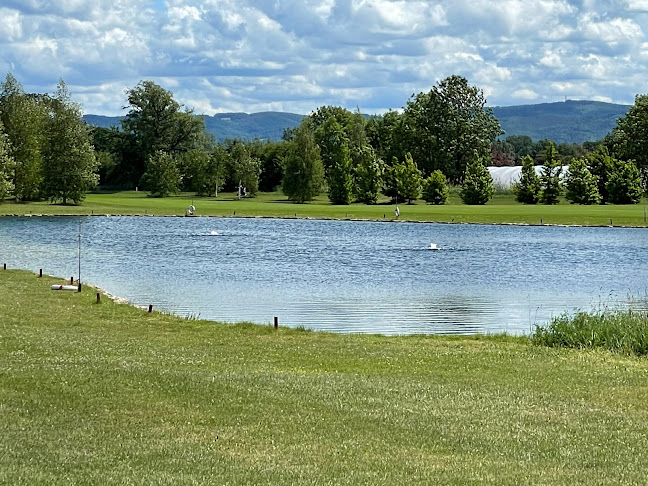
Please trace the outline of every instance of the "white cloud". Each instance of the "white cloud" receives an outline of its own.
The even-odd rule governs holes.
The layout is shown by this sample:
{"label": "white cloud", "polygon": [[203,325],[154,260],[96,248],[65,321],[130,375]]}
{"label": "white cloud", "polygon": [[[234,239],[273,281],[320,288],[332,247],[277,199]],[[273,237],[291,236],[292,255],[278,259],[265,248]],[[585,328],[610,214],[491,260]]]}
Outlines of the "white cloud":
{"label": "white cloud", "polygon": [[529,101],[554,101],[564,95],[631,103],[636,93],[648,92],[648,38],[648,0],[163,0],[4,0],[0,13],[0,66],[12,71],[28,90],[50,93],[61,76],[80,97],[86,111],[102,114],[120,114],[125,98],[123,89],[148,78],[172,90],[179,101],[206,113],[239,110],[279,109],[305,113],[323,104],[343,104],[352,109],[359,106],[380,111],[403,106],[412,93],[429,90],[433,84],[452,74],[460,74],[487,93],[489,104],[505,105]]}

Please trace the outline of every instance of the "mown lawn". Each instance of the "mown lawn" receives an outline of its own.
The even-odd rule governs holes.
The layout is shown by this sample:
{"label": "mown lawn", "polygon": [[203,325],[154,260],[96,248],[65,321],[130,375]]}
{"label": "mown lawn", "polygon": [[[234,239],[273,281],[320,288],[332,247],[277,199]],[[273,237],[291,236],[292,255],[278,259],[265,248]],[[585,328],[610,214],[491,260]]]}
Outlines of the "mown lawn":
{"label": "mown lawn", "polygon": [[81,294],[49,290],[56,278],[40,278],[26,271],[0,271],[0,484],[263,484],[509,484],[644,484],[648,452],[648,360],[597,350],[583,351],[533,346],[527,338],[418,336],[396,337],[333,334],[245,324],[233,325],[185,319],[113,303],[105,296],[96,304],[96,291],[86,286]]}
{"label": "mown lawn", "polygon": [[[0,205],[0,215],[62,214],[165,215],[184,215],[189,205],[194,204],[197,216],[219,216],[303,218],[362,219],[391,221],[395,219],[394,211],[395,205],[382,198],[377,205],[352,204],[347,206],[330,204],[325,194],[307,204],[292,204],[280,193],[261,193],[257,197],[238,200],[232,193],[221,193],[218,198],[197,197],[188,193],[165,198],[148,198],[145,192],[124,191],[114,193],[102,192],[89,194],[81,206],[66,206],[41,202],[17,204],[10,201]],[[518,204],[510,194],[498,195],[485,206],[470,206],[462,204],[455,191],[446,205],[436,206],[419,201],[412,205],[399,204],[400,220],[440,222],[473,223],[555,224],[601,226],[648,226],[644,220],[646,201],[638,205],[610,205],[584,206],[570,204],[564,201],[554,206]]]}

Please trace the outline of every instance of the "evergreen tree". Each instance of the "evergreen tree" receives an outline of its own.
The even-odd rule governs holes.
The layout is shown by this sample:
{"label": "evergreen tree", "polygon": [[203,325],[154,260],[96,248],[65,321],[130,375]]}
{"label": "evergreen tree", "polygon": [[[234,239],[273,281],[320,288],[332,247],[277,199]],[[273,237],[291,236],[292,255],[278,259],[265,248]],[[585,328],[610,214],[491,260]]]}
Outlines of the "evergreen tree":
{"label": "evergreen tree", "polygon": [[12,193],[14,188],[13,181],[13,175],[15,168],[15,163],[10,154],[10,148],[8,138],[4,132],[2,123],[0,120],[0,202],[2,202]]}
{"label": "evergreen tree", "polygon": [[437,205],[445,204],[449,195],[449,191],[445,175],[439,170],[434,170],[428,178],[423,181],[423,188],[422,193],[423,199],[430,203]]}
{"label": "evergreen tree", "polygon": [[395,166],[393,175],[396,183],[397,193],[411,204],[412,201],[417,199],[421,196],[422,177],[410,153],[406,153],[404,162]]}
{"label": "evergreen tree", "polygon": [[641,201],[642,192],[640,172],[634,162],[630,161],[623,161],[614,159],[606,187],[609,197],[609,202],[613,204],[636,204]]}
{"label": "evergreen tree", "polygon": [[178,193],[181,181],[181,176],[174,157],[166,152],[158,151],[149,157],[146,170],[141,179],[140,183],[144,189],[150,191],[151,197],[164,197]]}
{"label": "evergreen tree", "polygon": [[549,142],[546,149],[544,165],[540,179],[542,187],[540,194],[540,202],[549,205],[557,204],[562,190],[560,178],[562,170],[561,162],[553,142]]}
{"label": "evergreen tree", "polygon": [[516,196],[516,200],[521,203],[528,204],[537,204],[540,195],[541,185],[540,179],[535,170],[533,159],[529,155],[525,155],[522,159],[521,180],[513,186],[513,190]]}
{"label": "evergreen tree", "polygon": [[311,200],[320,193],[323,181],[324,173],[319,147],[315,142],[314,134],[307,119],[293,131],[293,136],[289,143],[286,157],[284,161],[284,170],[282,182],[282,191],[292,201],[300,203]]}
{"label": "evergreen tree", "polygon": [[354,194],[357,201],[367,204],[377,204],[378,194],[382,186],[383,181],[382,174],[383,172],[382,163],[371,146],[365,145],[362,149],[357,152],[355,159],[359,162],[355,169],[355,177]]}
{"label": "evergreen tree", "polygon": [[565,181],[566,199],[573,203],[586,205],[595,204],[599,204],[600,200],[600,195],[598,191],[597,178],[591,174],[584,159],[574,159],[569,166],[568,173]]}
{"label": "evergreen tree", "polygon": [[492,178],[483,159],[475,153],[472,160],[468,164],[466,168],[466,172],[463,185],[460,192],[460,196],[464,204],[473,205],[484,205],[494,196],[494,190]]}
{"label": "evergreen tree", "polygon": [[42,191],[43,195],[53,201],[61,200],[63,204],[67,204],[70,200],[77,204],[81,203],[85,197],[86,192],[96,186],[98,182],[98,166],[93,148],[91,144],[91,135],[86,124],[83,120],[80,106],[72,101],[65,84],[61,79],[58,86],[56,96],[48,103],[49,111],[45,127],[45,141],[42,174],[43,174]]}

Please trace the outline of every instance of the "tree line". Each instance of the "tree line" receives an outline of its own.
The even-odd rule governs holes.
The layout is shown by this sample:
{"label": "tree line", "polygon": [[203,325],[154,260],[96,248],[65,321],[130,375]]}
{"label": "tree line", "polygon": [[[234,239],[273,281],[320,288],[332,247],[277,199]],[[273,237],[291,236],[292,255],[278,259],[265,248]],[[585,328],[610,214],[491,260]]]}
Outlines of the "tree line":
{"label": "tree line", "polygon": [[[528,203],[553,201],[552,191],[559,195],[564,189],[574,203],[634,201],[637,197],[617,197],[618,178],[634,178],[633,168],[645,182],[648,162],[644,145],[648,128],[648,97],[638,96],[634,105],[605,140],[580,146],[555,146],[549,141],[535,142],[524,136],[501,138],[503,133],[481,90],[460,76],[451,76],[437,83],[429,92],[412,95],[402,110],[369,117],[337,106],[323,106],[304,117],[300,126],[286,131],[280,142],[229,140],[219,144],[206,132],[203,118],[178,103],[171,92],[148,80],[126,91],[128,112],[118,128],[87,127],[83,122],[79,105],[73,102],[62,79],[54,95],[26,94],[14,76],[8,73],[0,94],[0,199],[12,197],[17,201],[43,199],[80,204],[86,192],[99,184],[103,188],[142,188],[158,198],[183,191],[214,197],[221,191],[239,191],[240,197],[253,197],[259,191],[281,190],[291,201],[305,202],[324,192],[333,204],[376,203],[381,193],[397,202],[412,201],[422,198],[435,205],[446,202],[449,184],[460,186],[461,199],[468,204],[485,204],[495,192],[486,166],[524,164],[523,179],[515,189],[519,201]],[[561,166],[569,161],[573,165],[566,180],[553,183],[556,170],[552,168],[545,179],[534,180],[528,165]],[[582,186],[599,195],[574,196]]]}

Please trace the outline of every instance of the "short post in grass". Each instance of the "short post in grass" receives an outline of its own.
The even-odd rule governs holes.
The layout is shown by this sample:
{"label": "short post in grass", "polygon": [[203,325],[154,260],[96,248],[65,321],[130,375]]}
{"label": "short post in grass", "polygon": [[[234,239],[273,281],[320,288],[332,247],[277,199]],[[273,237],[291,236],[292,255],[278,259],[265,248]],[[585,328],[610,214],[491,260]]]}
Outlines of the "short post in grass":
{"label": "short post in grass", "polygon": [[277,316],[275,316],[274,319],[274,329],[276,330],[278,329],[279,321]]}
{"label": "short post in grass", "polygon": [[43,270],[41,268],[39,271],[39,278],[42,278],[43,274]]}
{"label": "short post in grass", "polygon": [[70,277],[70,285],[73,285],[74,283],[74,277]]}
{"label": "short post in grass", "polygon": [[153,306],[151,303],[148,308],[148,312],[151,313],[152,313],[153,307]]}
{"label": "short post in grass", "polygon": [[96,302],[97,304],[101,303],[101,296],[100,292],[97,292],[96,295]]}
{"label": "short post in grass", "polygon": [[647,221],[646,207],[644,207],[644,223],[648,222]]}
{"label": "short post in grass", "polygon": [[3,270],[6,270],[7,269],[7,265],[5,262],[3,265]]}

